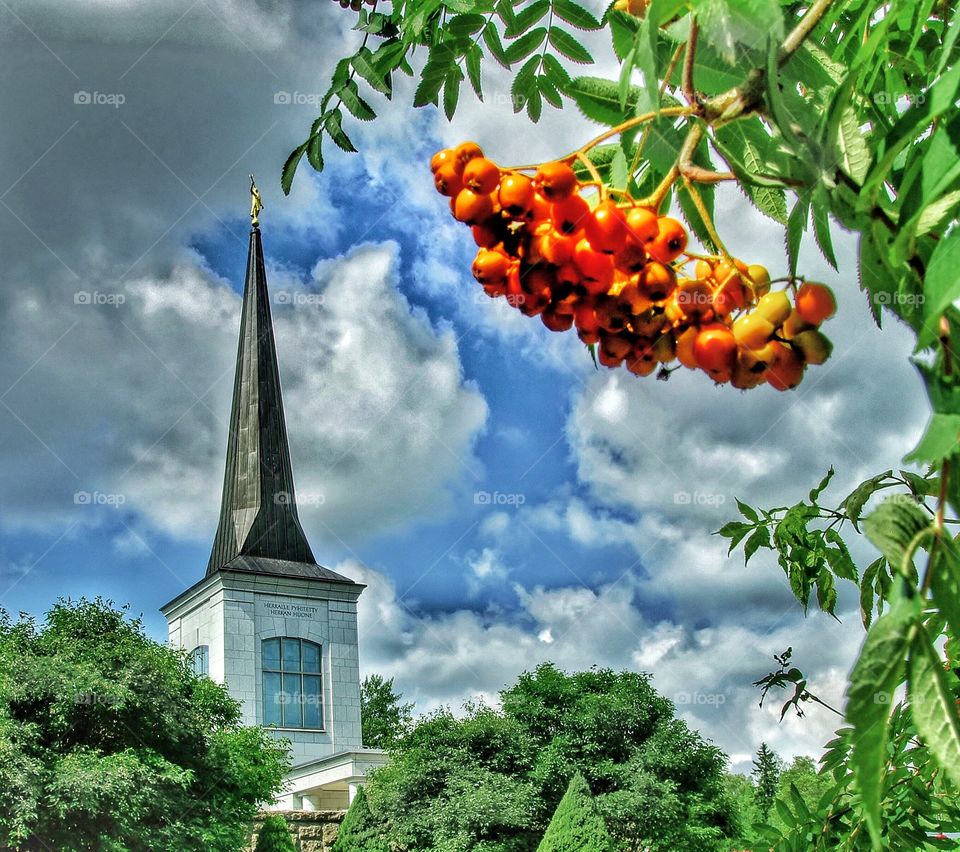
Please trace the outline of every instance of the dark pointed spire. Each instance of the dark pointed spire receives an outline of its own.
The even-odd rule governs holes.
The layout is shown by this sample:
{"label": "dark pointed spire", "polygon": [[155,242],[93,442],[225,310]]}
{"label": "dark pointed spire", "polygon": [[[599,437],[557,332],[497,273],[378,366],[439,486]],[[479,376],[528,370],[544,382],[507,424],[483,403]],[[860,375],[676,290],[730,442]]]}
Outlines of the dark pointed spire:
{"label": "dark pointed spire", "polygon": [[[306,564],[292,567],[289,573],[303,574],[302,569],[316,564],[298,517],[267,284],[260,233],[256,220],[259,207],[255,205],[251,217],[255,220],[251,231],[243,302],[220,520],[207,570],[208,575],[224,568],[255,571],[260,559]],[[285,573],[273,565],[269,573]]]}

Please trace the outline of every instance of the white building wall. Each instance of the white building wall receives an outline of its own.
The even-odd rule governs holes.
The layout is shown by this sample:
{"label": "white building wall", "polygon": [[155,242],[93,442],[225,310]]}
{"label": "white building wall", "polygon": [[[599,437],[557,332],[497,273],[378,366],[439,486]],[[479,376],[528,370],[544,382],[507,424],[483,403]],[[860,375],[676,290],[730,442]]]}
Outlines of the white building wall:
{"label": "white building wall", "polygon": [[322,646],[323,730],[277,729],[276,736],[290,740],[293,766],[361,746],[359,662],[357,620],[357,599],[362,588],[311,580],[225,573],[213,576],[208,584],[201,583],[195,594],[164,609],[168,617],[170,643],[189,651],[201,643],[209,646],[210,677],[226,685],[230,694],[242,703],[244,724],[263,724],[261,657],[261,642],[265,639],[285,636],[306,639]]}

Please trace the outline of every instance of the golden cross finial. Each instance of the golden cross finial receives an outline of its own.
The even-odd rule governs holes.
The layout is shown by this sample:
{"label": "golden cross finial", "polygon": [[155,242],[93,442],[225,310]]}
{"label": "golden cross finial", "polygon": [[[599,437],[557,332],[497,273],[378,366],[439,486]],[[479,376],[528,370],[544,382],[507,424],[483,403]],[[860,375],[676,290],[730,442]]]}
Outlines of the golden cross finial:
{"label": "golden cross finial", "polygon": [[260,193],[256,185],[253,175],[251,173],[250,177],[251,185],[250,184],[251,204],[250,216],[252,226],[256,228],[259,224],[259,213],[264,207]]}

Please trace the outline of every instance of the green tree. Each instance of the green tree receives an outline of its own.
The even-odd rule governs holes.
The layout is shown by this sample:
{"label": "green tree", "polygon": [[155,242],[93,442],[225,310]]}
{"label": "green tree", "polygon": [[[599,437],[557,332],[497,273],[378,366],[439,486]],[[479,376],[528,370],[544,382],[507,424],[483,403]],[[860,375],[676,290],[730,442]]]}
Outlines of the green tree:
{"label": "green tree", "polygon": [[390,852],[383,838],[383,825],[374,819],[369,806],[365,789],[360,786],[341,825],[331,852]]}
{"label": "green tree", "polygon": [[727,794],[734,807],[736,815],[736,822],[737,830],[735,838],[728,846],[728,850],[737,850],[750,849],[760,846],[761,839],[754,825],[761,821],[756,799],[756,788],[750,777],[728,772],[724,779],[724,786]]}
{"label": "green tree", "polygon": [[296,848],[286,821],[282,815],[272,815],[265,818],[259,833],[256,845],[255,852],[296,852]]}
{"label": "green tree", "polygon": [[536,852],[614,852],[616,847],[599,812],[594,803],[588,784],[581,774],[577,773],[571,778],[566,791],[557,808],[538,847]]}
{"label": "green tree", "polygon": [[755,792],[758,809],[761,817],[766,820],[774,803],[779,787],[780,777],[783,770],[783,761],[776,753],[769,749],[766,743],[762,742],[753,763],[752,774],[755,780]]}
{"label": "green tree", "polygon": [[384,822],[390,842],[413,850],[449,849],[532,852],[576,771],[585,776],[596,793],[595,804],[624,850],[717,850],[734,832],[735,810],[723,787],[724,756],[673,717],[673,705],[653,690],[646,675],[600,670],[567,674],[546,663],[501,693],[501,710],[469,704],[462,719],[443,709],[422,719],[394,746],[391,763],[374,774],[366,790],[372,809]]}
{"label": "green tree", "polygon": [[361,708],[362,742],[366,748],[388,749],[408,728],[412,720],[413,703],[402,703],[401,695],[394,691],[394,678],[388,680],[377,674],[373,674],[363,679],[361,686]]}
{"label": "green tree", "polygon": [[[833,785],[829,776],[818,774],[814,761],[806,756],[797,756],[790,765],[781,771],[776,790],[776,799],[789,806],[797,794],[811,813],[815,812],[822,797],[831,791]],[[789,827],[776,808],[765,817],[771,825],[781,830],[787,830]]]}
{"label": "green tree", "polygon": [[220,684],[194,674],[184,655],[146,637],[140,620],[132,620],[105,601],[57,602],[41,626],[25,615],[15,622],[0,612],[0,845],[27,850],[47,849],[146,852],[150,850],[236,850],[242,846],[258,807],[279,789],[286,766],[286,748],[262,729],[241,726],[241,709]]}

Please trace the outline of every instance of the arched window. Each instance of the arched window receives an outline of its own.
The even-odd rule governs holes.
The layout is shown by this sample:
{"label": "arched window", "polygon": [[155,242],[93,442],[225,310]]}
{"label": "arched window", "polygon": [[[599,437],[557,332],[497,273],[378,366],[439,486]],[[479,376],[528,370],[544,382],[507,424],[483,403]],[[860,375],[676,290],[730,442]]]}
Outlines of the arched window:
{"label": "arched window", "polygon": [[195,673],[199,675],[209,676],[209,647],[206,645],[199,645],[190,652],[188,659]]}
{"label": "arched window", "polygon": [[262,640],[262,667],[263,725],[277,727],[322,729],[323,723],[321,668],[321,645],[297,638],[282,637]]}

